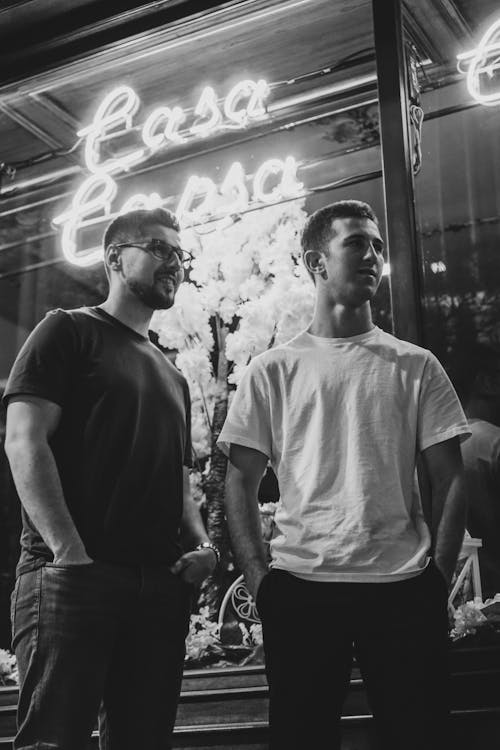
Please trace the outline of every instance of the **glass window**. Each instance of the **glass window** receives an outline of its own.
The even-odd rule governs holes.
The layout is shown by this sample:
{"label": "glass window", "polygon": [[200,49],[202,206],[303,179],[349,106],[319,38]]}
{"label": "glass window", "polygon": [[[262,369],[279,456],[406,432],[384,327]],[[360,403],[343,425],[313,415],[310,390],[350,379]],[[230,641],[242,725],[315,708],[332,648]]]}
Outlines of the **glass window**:
{"label": "glass window", "polygon": [[[4,177],[0,218],[0,379],[4,385],[18,348],[49,309],[99,304],[106,295],[107,285],[102,266],[101,236],[109,220],[125,208],[162,205],[177,212],[187,233],[199,243],[240,237],[235,254],[241,250],[244,225],[247,237],[262,228],[273,209],[283,224],[295,221],[290,239],[298,248],[298,231],[308,214],[323,205],[342,198],[366,199],[384,221],[374,46],[370,0],[333,3],[329,0],[248,2],[244,16],[237,5],[229,5],[97,52],[91,57],[0,90],[0,133],[4,147],[2,158],[16,170],[13,178]],[[193,430],[201,466],[206,465],[209,442],[203,428],[202,400],[193,395]],[[376,323],[392,331],[389,277],[385,276],[374,308]],[[172,343],[160,333],[160,342],[175,357]],[[278,242],[274,226],[263,241]],[[1,540],[12,547],[14,523],[10,522],[9,539]]]}
{"label": "glass window", "polygon": [[[500,424],[500,147],[498,135],[500,128],[500,67],[498,55],[500,16],[497,3],[463,1],[454,3],[462,15],[455,15],[455,20],[464,32],[442,47],[436,64],[425,67],[421,74],[422,104],[425,115],[422,131],[422,165],[415,182],[420,265],[422,276],[423,326],[424,345],[431,349],[445,366],[460,397],[469,421],[471,437],[461,445],[469,493],[467,531],[481,542],[478,554],[483,599],[494,596],[500,589],[500,517],[498,512]],[[469,590],[464,598],[471,599],[473,594]]]}
{"label": "glass window", "polygon": [[[295,0],[252,4],[245,16],[234,6],[190,19],[99,52],[94,56],[3,89],[0,128],[4,149],[2,158],[16,168],[14,179],[3,178],[0,218],[0,333],[5,344],[0,357],[0,381],[5,380],[17,350],[33,327],[50,308],[98,303],[107,289],[99,258],[99,243],[105,223],[127,205],[159,201],[173,210],[197,211],[197,223],[214,220],[214,209],[208,207],[210,189],[227,195],[219,204],[219,219],[228,209],[228,196],[237,193],[249,209],[292,198],[302,182],[307,208],[328,200],[328,186],[347,184],[334,194],[351,196],[350,182],[359,183],[380,173],[380,160],[371,3],[365,0],[333,6],[329,0]],[[97,248],[91,263],[84,262],[88,248]],[[75,195],[87,189],[86,197]],[[89,201],[98,204],[91,211]]]}
{"label": "glass window", "polygon": [[[498,250],[500,211],[500,149],[498,138],[500,123],[500,78],[498,64],[487,51],[480,65],[473,57],[475,46],[499,17],[464,2],[461,9],[476,30],[475,43],[457,41],[446,50],[446,58],[438,65],[421,71],[422,105],[425,115],[422,130],[422,167],[415,180],[416,207],[423,286],[424,345],[430,348],[444,364],[459,392],[464,394],[473,375],[475,347],[479,344],[500,347],[500,257]],[[471,64],[480,67],[470,81],[467,74]],[[490,71],[480,70],[489,64],[494,66]],[[490,97],[486,105],[483,96]]]}

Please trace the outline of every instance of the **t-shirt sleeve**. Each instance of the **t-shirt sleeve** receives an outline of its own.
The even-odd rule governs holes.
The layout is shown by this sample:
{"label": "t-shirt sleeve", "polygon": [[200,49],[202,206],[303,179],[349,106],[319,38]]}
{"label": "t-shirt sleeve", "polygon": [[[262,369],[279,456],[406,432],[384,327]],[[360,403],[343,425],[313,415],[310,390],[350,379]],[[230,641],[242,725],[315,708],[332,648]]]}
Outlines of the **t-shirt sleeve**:
{"label": "t-shirt sleeve", "polygon": [[35,327],[22,347],[14,363],[4,393],[3,400],[5,407],[13,397],[25,395],[36,396],[63,406],[68,392],[71,387],[71,374],[77,342],[76,332],[69,315],[60,309],[51,312]]}
{"label": "t-shirt sleeve", "polygon": [[191,401],[189,389],[187,382],[185,382],[184,389],[184,394],[186,409],[186,435],[184,453],[184,466],[191,469],[193,466],[193,453],[191,433]]}
{"label": "t-shirt sleeve", "polygon": [[236,391],[226,419],[217,442],[220,449],[229,457],[230,446],[232,443],[252,448],[260,451],[270,459],[272,458],[272,434],[270,416],[270,407],[268,381],[263,367],[257,365],[255,361],[248,366]]}
{"label": "t-shirt sleeve", "polygon": [[421,452],[430,446],[458,436],[463,439],[471,434],[464,412],[454,388],[442,365],[432,353],[428,351],[428,357],[424,369],[420,388],[418,420],[418,447]]}

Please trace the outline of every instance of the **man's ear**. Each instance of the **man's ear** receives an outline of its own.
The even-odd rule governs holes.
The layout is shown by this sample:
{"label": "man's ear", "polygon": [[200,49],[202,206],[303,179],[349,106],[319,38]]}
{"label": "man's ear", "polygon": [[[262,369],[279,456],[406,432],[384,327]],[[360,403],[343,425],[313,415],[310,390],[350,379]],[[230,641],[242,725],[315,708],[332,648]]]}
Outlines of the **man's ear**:
{"label": "man's ear", "polygon": [[327,273],[325,267],[325,259],[323,253],[315,250],[309,250],[304,253],[303,258],[304,265],[310,273],[321,276],[323,279],[327,279]]}
{"label": "man's ear", "polygon": [[118,248],[113,244],[109,244],[105,250],[105,260],[106,264],[111,270],[118,271],[121,269],[122,260],[121,259],[121,254]]}

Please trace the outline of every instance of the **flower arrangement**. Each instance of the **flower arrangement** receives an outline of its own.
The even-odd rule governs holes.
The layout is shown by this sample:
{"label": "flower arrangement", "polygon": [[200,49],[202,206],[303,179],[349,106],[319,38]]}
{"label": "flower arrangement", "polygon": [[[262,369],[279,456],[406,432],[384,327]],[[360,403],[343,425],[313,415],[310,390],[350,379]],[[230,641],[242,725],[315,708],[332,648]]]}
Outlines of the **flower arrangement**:
{"label": "flower arrangement", "polygon": [[496,632],[500,633],[500,593],[497,593],[493,598],[489,598],[484,603],[478,596],[473,600],[468,601],[457,607],[453,614],[453,621],[450,633],[450,637],[454,642],[466,636],[476,634],[478,629],[487,630],[491,633]]}
{"label": "flower arrangement", "polygon": [[189,629],[186,641],[186,655],[185,660],[187,664],[191,663],[195,663],[199,664],[213,659],[223,655],[223,651],[220,641],[220,626],[209,619],[208,607],[201,607],[198,614],[191,614]]}
{"label": "flower arrangement", "polygon": [[[197,457],[203,459],[210,455],[213,409],[219,389],[238,384],[251,357],[291,338],[306,326],[312,316],[313,302],[313,287],[300,261],[300,232],[307,218],[302,199],[283,205],[273,205],[260,210],[258,215],[248,214],[229,226],[208,234],[197,234],[192,228],[182,232],[183,245],[194,256],[188,281],[179,288],[174,308],[154,313],[152,324],[161,345],[177,352],[175,363],[189,382],[192,398],[193,444]],[[214,362],[222,353],[229,364],[225,372],[219,372]]]}
{"label": "flower arrangement", "polygon": [[18,672],[17,668],[16,657],[8,651],[0,648],[0,686],[17,685],[18,683]]}
{"label": "flower arrangement", "polygon": [[189,382],[192,404],[191,423],[195,464],[191,478],[195,496],[204,509],[208,534],[221,550],[221,564],[208,583],[202,586],[200,606],[209,606],[210,619],[216,620],[218,609],[227,588],[234,576],[223,502],[226,461],[216,444],[234,390],[251,358],[289,339],[307,327],[312,315],[314,299],[314,287],[300,260],[300,233],[307,217],[302,198],[279,205],[273,205],[234,218],[231,224],[217,225],[215,231],[207,231],[207,226],[182,230],[182,244],[193,256],[189,278],[179,289],[174,308],[154,313],[152,324],[160,345],[175,354],[175,363]]}
{"label": "flower arrangement", "polygon": [[249,627],[239,622],[234,630],[238,630],[236,638],[233,631],[230,639],[223,639],[221,631],[221,626],[210,619],[208,607],[201,607],[199,613],[191,615],[189,631],[186,640],[186,650],[185,663],[186,667],[210,665],[221,665],[238,663],[263,662],[263,648],[262,625],[254,623]]}

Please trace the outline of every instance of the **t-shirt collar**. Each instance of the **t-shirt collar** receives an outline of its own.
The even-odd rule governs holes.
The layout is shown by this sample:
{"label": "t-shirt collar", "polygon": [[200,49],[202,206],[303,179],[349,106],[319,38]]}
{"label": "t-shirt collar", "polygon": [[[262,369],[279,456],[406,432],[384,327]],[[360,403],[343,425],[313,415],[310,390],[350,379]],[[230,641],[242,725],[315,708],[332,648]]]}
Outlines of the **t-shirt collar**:
{"label": "t-shirt collar", "polygon": [[114,316],[110,314],[101,308],[96,306],[89,309],[119,328],[126,332],[135,338],[140,341],[144,341],[149,342],[149,337],[145,337],[134,329],[124,323]]}
{"label": "t-shirt collar", "polygon": [[380,330],[377,326],[373,326],[369,331],[349,337],[325,337],[314,335],[305,330],[301,335],[311,343],[319,345],[331,346],[348,344],[353,343],[364,343],[374,339],[379,335]]}

